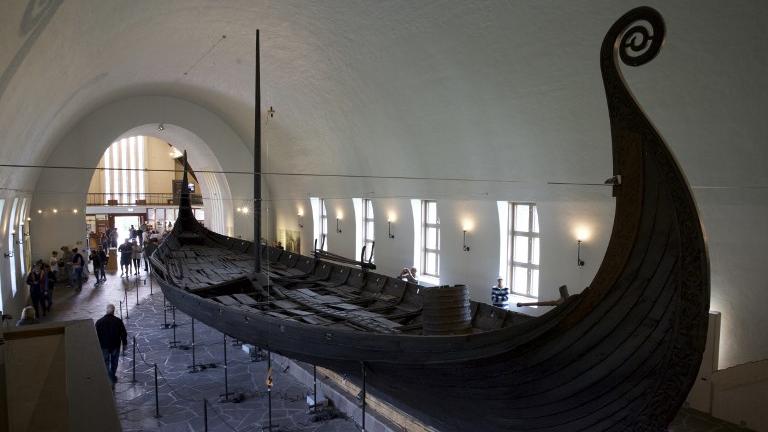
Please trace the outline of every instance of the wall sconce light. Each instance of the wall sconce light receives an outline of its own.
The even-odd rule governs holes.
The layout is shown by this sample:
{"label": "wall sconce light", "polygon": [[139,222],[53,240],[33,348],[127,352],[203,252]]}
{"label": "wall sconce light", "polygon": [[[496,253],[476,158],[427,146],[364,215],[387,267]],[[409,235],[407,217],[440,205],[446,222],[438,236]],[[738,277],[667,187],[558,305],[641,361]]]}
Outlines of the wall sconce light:
{"label": "wall sconce light", "polygon": [[299,208],[297,214],[298,226],[299,228],[303,228],[304,227],[303,222],[303,209],[301,208]]}
{"label": "wall sconce light", "polygon": [[474,226],[473,227],[473,222],[470,220],[464,220],[462,224],[463,232],[463,251],[468,252],[470,251],[470,247],[467,243],[467,232],[472,230]]}
{"label": "wall sconce light", "polygon": [[73,214],[77,214],[78,213],[78,209],[74,209],[72,210]]}
{"label": "wall sconce light", "polygon": [[392,231],[392,223],[396,222],[397,218],[396,214],[394,212],[390,212],[387,217],[388,227],[388,236],[390,239],[394,239],[395,237],[394,233]]}
{"label": "wall sconce light", "polygon": [[337,210],[336,225],[336,232],[338,233],[342,233],[341,224],[341,220],[343,220],[343,212],[339,210]]}
{"label": "wall sconce light", "polygon": [[28,222],[31,221],[31,217],[27,217],[26,219]]}
{"label": "wall sconce light", "polygon": [[588,227],[580,226],[576,227],[574,233],[577,240],[577,266],[582,268],[585,264],[581,257],[581,249],[582,243],[589,239],[591,235],[591,231]]}
{"label": "wall sconce light", "polygon": [[249,207],[245,206],[243,206],[241,210],[242,213],[244,214],[248,214],[250,210]]}
{"label": "wall sconce light", "polygon": [[52,211],[54,214],[58,213],[58,210],[55,208],[53,208]]}
{"label": "wall sconce light", "polygon": [[43,213],[42,209],[38,209],[37,212],[38,214],[42,214]]}

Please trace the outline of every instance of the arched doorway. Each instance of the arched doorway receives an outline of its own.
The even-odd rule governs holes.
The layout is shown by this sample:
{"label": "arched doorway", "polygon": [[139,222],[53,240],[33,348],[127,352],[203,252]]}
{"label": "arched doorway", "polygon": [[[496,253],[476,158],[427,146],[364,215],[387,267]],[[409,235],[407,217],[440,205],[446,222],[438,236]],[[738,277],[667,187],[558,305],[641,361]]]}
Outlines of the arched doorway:
{"label": "arched doorway", "polygon": [[[233,195],[243,198],[252,196],[252,176],[223,174],[223,172],[247,172],[252,170],[251,148],[219,117],[199,106],[180,99],[154,96],[147,96],[128,99],[104,106],[80,121],[58,142],[44,164],[50,166],[63,166],[96,167],[105,150],[115,141],[132,136],[150,136],[174,143],[187,152],[190,164],[196,169],[209,228],[226,235],[236,234],[248,239],[252,234],[252,223],[242,218],[234,219]],[[33,255],[37,258],[45,256],[62,245],[73,245],[85,240],[86,226],[83,217],[86,208],[87,194],[93,171],[54,169],[42,171],[36,186],[32,203],[32,226],[36,228],[31,240]]]}

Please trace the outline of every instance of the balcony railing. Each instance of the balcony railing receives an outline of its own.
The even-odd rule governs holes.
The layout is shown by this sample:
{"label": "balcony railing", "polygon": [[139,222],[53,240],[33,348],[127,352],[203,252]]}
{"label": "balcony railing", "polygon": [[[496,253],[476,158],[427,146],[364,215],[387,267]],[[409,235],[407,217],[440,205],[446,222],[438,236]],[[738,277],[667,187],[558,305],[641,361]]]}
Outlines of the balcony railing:
{"label": "balcony railing", "polygon": [[[116,194],[96,193],[87,193],[87,206],[166,206],[170,205],[176,206],[180,203],[179,194],[167,193],[144,193],[142,194],[136,193]],[[203,205],[202,194],[193,194],[190,194],[191,205]]]}

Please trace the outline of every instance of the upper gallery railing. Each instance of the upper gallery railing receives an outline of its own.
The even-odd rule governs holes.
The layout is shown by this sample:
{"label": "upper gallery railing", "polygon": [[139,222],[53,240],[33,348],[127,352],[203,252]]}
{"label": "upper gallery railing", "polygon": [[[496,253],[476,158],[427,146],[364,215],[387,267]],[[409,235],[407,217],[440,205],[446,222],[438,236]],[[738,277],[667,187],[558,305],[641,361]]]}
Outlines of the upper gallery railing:
{"label": "upper gallery railing", "polygon": [[[156,205],[179,205],[179,194],[169,193],[121,193],[117,194],[113,193],[109,194],[103,193],[87,193],[87,206],[101,206],[99,205],[111,206]],[[202,205],[203,202],[201,194],[196,194],[192,193],[190,196],[191,204]]]}

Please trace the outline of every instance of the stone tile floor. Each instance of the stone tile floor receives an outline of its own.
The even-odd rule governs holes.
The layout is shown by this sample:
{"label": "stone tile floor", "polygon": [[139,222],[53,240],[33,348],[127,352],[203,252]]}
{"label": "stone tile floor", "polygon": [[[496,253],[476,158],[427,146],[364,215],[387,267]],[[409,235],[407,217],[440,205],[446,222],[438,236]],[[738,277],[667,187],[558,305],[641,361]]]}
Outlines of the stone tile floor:
{"label": "stone tile floor", "polygon": [[[52,313],[42,318],[42,322],[101,317],[108,303],[115,304],[120,314],[121,302],[128,302],[128,317],[125,321],[130,338],[136,337],[136,383],[131,382],[133,377],[132,344],[120,364],[119,381],[115,390],[116,402],[124,432],[151,431],[178,432],[203,430],[203,398],[208,400],[208,431],[261,431],[268,423],[266,380],[267,365],[265,361],[253,362],[248,354],[227,342],[229,391],[245,394],[245,399],[242,403],[218,402],[219,395],[224,393],[223,334],[198,322],[195,323],[195,364],[216,365],[190,374],[189,367],[192,363],[191,338],[191,318],[176,311],[176,338],[182,348],[170,349],[169,342],[173,336],[173,330],[163,328],[163,296],[156,284],[150,297],[150,282],[143,274],[120,279],[116,274],[109,274],[106,283],[95,286],[92,277],[79,294],[63,285],[57,285]],[[274,385],[272,394],[273,422],[282,431],[339,432],[358,431],[359,427],[349,419],[341,418],[316,423],[312,422],[306,408],[305,397],[309,389],[281,370],[273,370]],[[689,409],[682,409],[668,430],[674,432],[742,432],[747,430]],[[158,366],[158,386],[160,417],[155,419],[154,363]],[[169,312],[166,318],[170,324],[173,315]]]}

